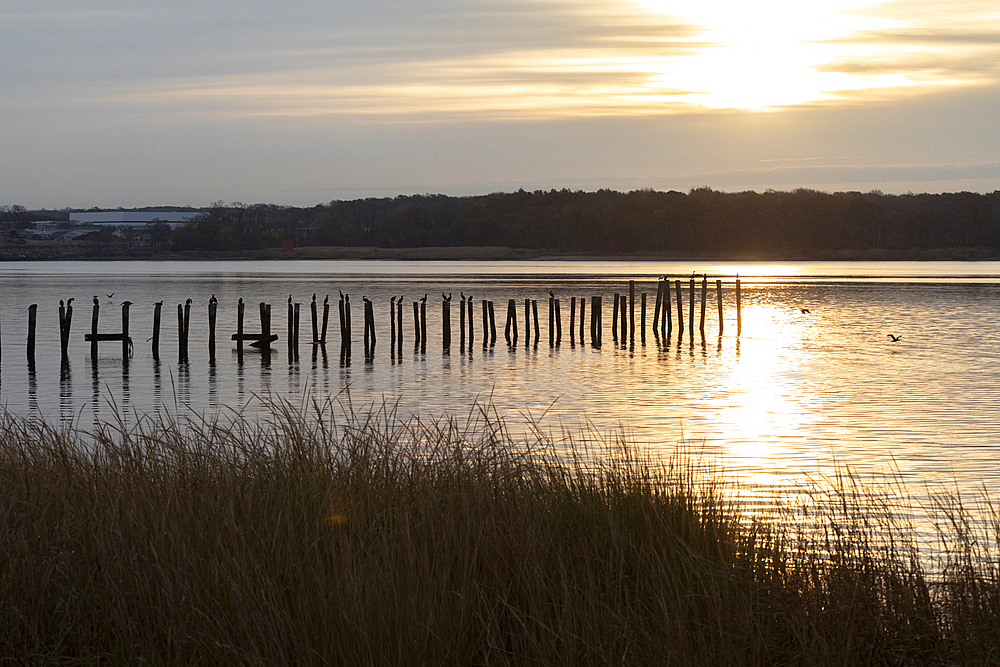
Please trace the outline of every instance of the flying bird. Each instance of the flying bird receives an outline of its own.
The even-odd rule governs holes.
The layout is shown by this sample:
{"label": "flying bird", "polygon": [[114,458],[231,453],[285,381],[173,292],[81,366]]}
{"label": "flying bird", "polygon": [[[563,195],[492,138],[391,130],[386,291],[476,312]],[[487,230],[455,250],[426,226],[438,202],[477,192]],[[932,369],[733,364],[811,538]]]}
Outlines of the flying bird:
{"label": "flying bird", "polygon": [[806,308],[800,308],[801,313],[804,314],[811,314],[810,310]]}
{"label": "flying bird", "polygon": [[902,335],[897,336],[892,334],[887,334],[887,335],[892,341],[893,342],[897,342],[901,340],[902,336]]}
{"label": "flying bird", "polygon": [[114,292],[113,292],[109,294],[106,294],[107,298],[113,298],[114,294]]}

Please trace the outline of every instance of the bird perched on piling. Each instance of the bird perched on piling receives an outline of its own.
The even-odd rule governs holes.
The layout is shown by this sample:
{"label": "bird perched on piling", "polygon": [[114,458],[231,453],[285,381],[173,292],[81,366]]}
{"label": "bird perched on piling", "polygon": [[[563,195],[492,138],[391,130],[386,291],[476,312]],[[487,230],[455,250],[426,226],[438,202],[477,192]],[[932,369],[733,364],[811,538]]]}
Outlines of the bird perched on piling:
{"label": "bird perched on piling", "polygon": [[[155,302],[154,306],[155,305],[162,306],[163,303],[165,303],[161,300],[162,301]],[[243,300],[241,299],[240,299],[241,301]]]}
{"label": "bird perched on piling", "polygon": [[71,306],[72,302],[76,299],[74,298],[69,298],[67,301],[67,306]]}
{"label": "bird perched on piling", "polygon": [[328,304],[329,299],[329,295],[327,294],[324,299],[324,303],[323,301],[324,306]]}
{"label": "bird perched on piling", "polygon": [[186,306],[187,305],[189,305],[193,303],[193,299],[189,298],[185,301]]}
{"label": "bird perched on piling", "polygon": [[95,294],[93,297],[93,304],[95,305],[99,305],[99,300],[97,296]]}
{"label": "bird perched on piling", "polygon": [[422,303],[426,303],[428,296],[426,293],[420,300]]}
{"label": "bird perched on piling", "polygon": [[893,342],[897,342],[901,340],[902,336],[902,335],[897,336],[892,334],[887,334],[887,335],[891,340]]}
{"label": "bird perched on piling", "polygon": [[59,304],[62,309],[64,306],[64,302],[61,298],[59,301]]}
{"label": "bird perched on piling", "polygon": [[449,293],[447,296],[442,292],[442,297],[445,302],[450,302],[452,298],[452,294]]}
{"label": "bird perched on piling", "polygon": [[554,299],[555,297],[554,293],[553,291],[549,291],[549,296]]}

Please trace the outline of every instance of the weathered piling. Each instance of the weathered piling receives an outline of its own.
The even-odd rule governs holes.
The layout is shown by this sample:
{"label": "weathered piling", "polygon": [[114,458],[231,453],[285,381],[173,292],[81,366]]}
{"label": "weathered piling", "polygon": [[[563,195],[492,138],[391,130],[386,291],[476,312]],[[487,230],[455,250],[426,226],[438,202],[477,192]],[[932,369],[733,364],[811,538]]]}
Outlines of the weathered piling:
{"label": "weathered piling", "polygon": [[701,297],[700,320],[700,333],[703,339],[704,338],[705,332],[705,318],[706,312],[707,290],[707,275],[703,275],[703,278],[701,286]]}
{"label": "weathered piling", "polygon": [[460,352],[464,352],[465,348],[466,336],[465,313],[466,313],[466,301],[464,293],[460,293]]}
{"label": "weathered piling", "polygon": [[694,326],[695,302],[695,280],[692,275],[689,282],[689,309],[688,316],[689,318],[688,323],[689,335],[691,338],[693,344]]}
{"label": "weathered piling", "polygon": [[294,321],[292,295],[290,294],[287,301],[287,337],[288,359],[290,363],[294,357],[294,352],[293,348],[294,344],[293,319]]}
{"label": "weathered piling", "polygon": [[371,361],[374,354],[375,339],[374,320],[373,303],[363,295],[363,335],[364,353],[366,361]]}
{"label": "weathered piling", "polygon": [[323,304],[323,314],[321,336],[321,343],[325,345],[327,333],[330,306],[329,305],[329,295],[326,295]]}
{"label": "weathered piling", "polygon": [[392,296],[390,299],[390,350],[391,356],[395,356],[396,342],[396,297]]}
{"label": "weathered piling", "polygon": [[344,300],[345,320],[345,330],[346,350],[348,358],[351,354],[352,320],[351,305],[349,295],[345,294]]}
{"label": "weathered piling", "polygon": [[419,305],[419,301],[413,301],[412,303],[414,323],[414,348],[415,350],[419,349],[420,343],[420,324]]}
{"label": "weathered piling", "polygon": [[626,318],[626,307],[627,303],[626,299],[626,295],[622,294],[620,297],[621,306],[620,311],[621,344],[624,348],[628,343],[628,327],[627,329],[628,322]]}
{"label": "weathered piling", "polygon": [[597,317],[598,313],[598,302],[599,297],[593,295],[591,298],[590,335],[592,346],[596,347],[598,342],[598,321]]}
{"label": "weathered piling", "polygon": [[98,331],[99,309],[100,309],[98,297],[94,295],[93,300],[92,325],[91,334],[91,357],[96,359],[98,350]]}
{"label": "weathered piling", "polygon": [[[506,317],[505,330],[505,339],[508,345],[516,345],[517,339],[516,308],[516,303],[514,299],[509,299]],[[511,335],[513,327],[513,339]]]}
{"label": "weathered piling", "polygon": [[721,337],[724,331],[723,306],[722,285],[721,279],[716,279],[716,296],[718,315],[718,320],[719,324],[718,335]]}
{"label": "weathered piling", "polygon": [[121,306],[122,308],[122,346],[123,358],[126,362],[131,356],[132,341],[129,335],[129,310],[131,302],[126,300],[122,302]]}
{"label": "weathered piling", "polygon": [[73,298],[70,298],[64,307],[62,299],[60,302],[59,312],[60,320],[60,332],[61,358],[68,361],[68,346],[70,335],[73,309],[72,304]]}
{"label": "weathered piling", "polygon": [[420,346],[421,352],[426,352],[427,334],[426,307],[426,302],[429,295],[425,294],[420,301],[420,331],[421,335]]}
{"label": "weathered piling", "polygon": [[450,350],[451,344],[451,304],[452,294],[445,296],[442,292],[442,341],[444,350]]}
{"label": "weathered piling", "polygon": [[397,301],[396,309],[398,334],[397,351],[399,359],[402,360],[403,344],[403,298],[401,295]]}
{"label": "weathered piling", "polygon": [[550,291],[550,296],[548,302],[548,335],[550,347],[553,347],[555,343],[555,328],[554,319],[555,321],[554,302],[555,300]]}
{"label": "weathered piling", "polygon": [[585,323],[585,310],[586,302],[585,297],[580,297],[580,313],[579,336],[580,344],[583,345],[585,341],[584,339]]}
{"label": "weathered piling", "polygon": [[554,298],[555,320],[556,338],[555,343],[557,347],[561,345],[562,328],[561,325],[561,318],[560,301],[557,297],[555,300]]}
{"label": "weathered piling", "polygon": [[646,335],[646,308],[647,296],[644,291],[640,296],[640,320],[641,324],[640,331],[640,338],[642,343],[645,343]]}
{"label": "weathered piling", "polygon": [[313,293],[310,305],[312,332],[312,344],[316,344],[319,340],[318,307],[317,308],[316,293]]}
{"label": "weathered piling", "polygon": [[294,308],[293,344],[294,361],[299,361],[299,345],[300,323],[300,303],[295,303]]}
{"label": "weathered piling", "polygon": [[[237,345],[238,363],[242,364],[243,358],[243,341],[244,327],[245,305],[241,296],[238,301],[237,339]],[[158,323],[159,308],[157,306],[157,311],[154,316],[157,323]]]}
{"label": "weathered piling", "polygon": [[619,311],[620,297],[619,293],[613,293],[612,328],[611,326],[612,331],[613,341],[617,343],[618,337],[618,315]]}
{"label": "weathered piling", "polygon": [[741,282],[737,274],[735,282],[736,298],[737,322],[737,337],[741,336]]}
{"label": "weathered piling", "polygon": [[527,348],[531,345],[531,299],[527,297],[524,301],[524,314],[525,342]]}
{"label": "weathered piling", "polygon": [[[159,345],[161,318],[161,314],[163,301],[159,301],[154,304],[153,328],[152,335],[152,353],[155,361],[159,356]],[[239,321],[240,329],[242,333],[242,325],[243,303],[241,298],[239,311],[240,317]],[[238,347],[239,352],[242,353],[242,339],[241,337]]]}
{"label": "weathered piling", "polygon": [[532,310],[532,314],[534,333],[534,343],[537,347],[540,337],[540,326],[538,317],[537,300],[531,300]]}
{"label": "weathered piling", "polygon": [[215,365],[216,361],[216,337],[217,305],[217,299],[213,294],[209,300],[208,307],[209,333],[209,343],[210,365]]}
{"label": "weathered piling", "polygon": [[489,338],[488,334],[489,328],[489,303],[487,300],[483,299],[481,303],[483,330],[483,349],[486,350],[489,345]]}
{"label": "weathered piling", "polygon": [[661,277],[657,282],[657,291],[654,306],[653,329],[654,338],[659,336],[659,321],[661,313],[661,309],[663,293],[663,281]]}
{"label": "weathered piling", "polygon": [[178,326],[178,356],[179,362],[184,362],[187,357],[185,347],[184,327],[183,304],[177,304]]}
{"label": "weathered piling", "polygon": [[261,337],[258,342],[262,355],[262,362],[266,363],[270,363],[271,355],[271,344],[272,340],[271,333],[271,305],[261,302],[260,305],[261,332]]}
{"label": "weathered piling", "polygon": [[471,353],[474,342],[474,328],[473,305],[473,298],[471,295],[467,298],[468,302],[468,346],[470,353]]}
{"label": "weathered piling", "polygon": [[575,325],[576,303],[576,296],[571,296],[570,314],[569,321],[570,340],[571,346],[575,344]]}
{"label": "weathered piling", "polygon": [[661,332],[665,332],[667,338],[669,339],[672,334],[673,325],[672,308],[670,292],[670,284],[668,279],[664,279],[664,283],[662,311],[660,316]]}
{"label": "weathered piling", "polygon": [[496,330],[494,306],[494,302],[491,299],[488,303],[489,311],[490,339],[490,347],[494,347],[496,342]]}
{"label": "weathered piling", "polygon": [[683,337],[684,330],[682,288],[681,282],[678,278],[675,282],[677,305],[678,326],[679,340]]}
{"label": "weathered piling", "polygon": [[37,304],[31,304],[28,309],[28,323],[27,346],[27,359],[30,365],[34,365],[35,359],[36,319],[37,321]]}
{"label": "weathered piling", "polygon": [[635,334],[635,280],[629,280],[629,339],[632,344],[634,344]]}

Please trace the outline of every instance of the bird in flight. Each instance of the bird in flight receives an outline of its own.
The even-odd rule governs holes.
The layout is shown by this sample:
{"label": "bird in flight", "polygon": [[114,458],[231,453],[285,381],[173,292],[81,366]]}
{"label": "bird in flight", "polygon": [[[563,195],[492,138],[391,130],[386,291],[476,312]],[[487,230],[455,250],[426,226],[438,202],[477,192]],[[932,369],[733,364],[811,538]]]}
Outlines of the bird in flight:
{"label": "bird in flight", "polygon": [[109,294],[106,293],[107,298],[113,298],[114,294],[114,292],[113,292]]}
{"label": "bird in flight", "polygon": [[892,334],[887,334],[887,335],[892,341],[893,342],[897,342],[901,340],[902,336],[902,335],[897,336]]}
{"label": "bird in flight", "polygon": [[801,313],[804,314],[811,314],[810,310],[806,308],[800,308]]}

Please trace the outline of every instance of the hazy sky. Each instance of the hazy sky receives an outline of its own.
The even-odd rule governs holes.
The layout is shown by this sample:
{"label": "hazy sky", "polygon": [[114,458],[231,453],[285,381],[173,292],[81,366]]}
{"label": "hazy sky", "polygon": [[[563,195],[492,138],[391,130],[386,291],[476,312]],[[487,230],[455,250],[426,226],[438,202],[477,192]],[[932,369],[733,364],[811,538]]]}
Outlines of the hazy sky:
{"label": "hazy sky", "polygon": [[1000,189],[1000,1],[718,0],[275,0],[1,0],[0,5],[0,204],[61,207],[206,204],[216,200],[310,205],[335,199],[417,193],[475,194],[518,189],[682,189],[705,185],[724,190],[809,187],[824,190],[943,191]]}

